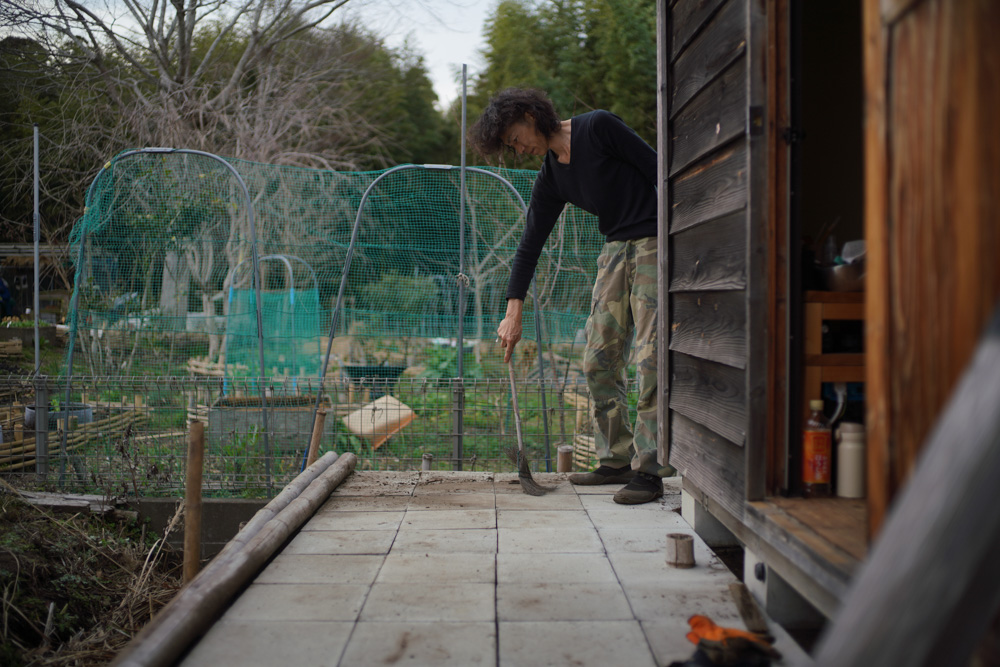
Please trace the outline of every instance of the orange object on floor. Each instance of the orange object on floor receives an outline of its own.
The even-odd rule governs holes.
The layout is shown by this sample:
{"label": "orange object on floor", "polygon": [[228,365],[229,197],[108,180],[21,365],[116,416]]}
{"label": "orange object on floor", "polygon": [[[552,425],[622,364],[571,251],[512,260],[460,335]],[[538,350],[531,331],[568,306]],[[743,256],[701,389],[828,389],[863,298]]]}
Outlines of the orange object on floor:
{"label": "orange object on floor", "polygon": [[769,644],[753,633],[733,628],[727,628],[719,626],[706,616],[694,615],[688,621],[692,629],[686,636],[692,643],[696,644],[703,639],[718,642],[737,637],[746,639],[760,644],[769,648]]}

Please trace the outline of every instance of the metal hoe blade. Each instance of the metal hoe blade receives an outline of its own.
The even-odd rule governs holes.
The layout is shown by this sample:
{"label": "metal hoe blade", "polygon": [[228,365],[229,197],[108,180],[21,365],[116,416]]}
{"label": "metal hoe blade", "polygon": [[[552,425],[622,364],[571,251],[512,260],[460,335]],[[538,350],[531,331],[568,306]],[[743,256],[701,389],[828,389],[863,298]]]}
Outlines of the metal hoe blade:
{"label": "metal hoe blade", "polygon": [[515,464],[518,474],[518,480],[523,491],[528,495],[541,496],[552,489],[541,485],[533,479],[525,453],[522,432],[522,428],[518,404],[514,371],[512,362],[508,362],[508,366],[511,389],[512,402],[517,440],[517,448],[508,447],[506,451],[508,458]]}

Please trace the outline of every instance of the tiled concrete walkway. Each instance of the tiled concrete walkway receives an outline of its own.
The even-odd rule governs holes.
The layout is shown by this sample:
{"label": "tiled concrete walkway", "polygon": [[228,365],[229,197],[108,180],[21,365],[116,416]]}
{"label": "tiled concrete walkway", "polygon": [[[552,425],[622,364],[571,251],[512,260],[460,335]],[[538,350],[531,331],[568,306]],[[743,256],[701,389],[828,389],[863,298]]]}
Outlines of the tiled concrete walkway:
{"label": "tiled concrete walkway", "polygon": [[353,474],[245,591],[186,658],[184,667],[232,665],[564,665],[663,665],[689,657],[694,648],[685,638],[688,617],[699,612],[726,626],[743,627],[727,586],[736,579],[696,536],[696,567],[686,571],[665,566],[666,533],[692,531],[679,515],[680,495],[678,480],[669,480],[664,502],[631,507],[617,506],[610,495],[619,487],[573,487],[560,475],[537,475],[536,480],[558,486],[548,495],[536,498],[522,494],[513,474],[461,473],[360,473]]}

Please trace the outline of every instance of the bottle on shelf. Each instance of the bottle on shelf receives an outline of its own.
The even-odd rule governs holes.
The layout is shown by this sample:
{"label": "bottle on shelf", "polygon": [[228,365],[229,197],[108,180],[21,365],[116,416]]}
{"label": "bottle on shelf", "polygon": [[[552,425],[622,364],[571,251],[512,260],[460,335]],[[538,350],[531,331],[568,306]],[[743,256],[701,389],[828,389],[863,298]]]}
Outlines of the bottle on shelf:
{"label": "bottle on shelf", "polygon": [[851,422],[842,422],[836,430],[837,450],[837,470],[836,495],[845,498],[865,498],[865,428],[862,424]]}
{"label": "bottle on shelf", "polygon": [[804,425],[803,434],[803,471],[803,495],[808,498],[829,496],[831,489],[831,472],[832,436],[830,424],[823,412],[823,400],[810,400],[810,414]]}

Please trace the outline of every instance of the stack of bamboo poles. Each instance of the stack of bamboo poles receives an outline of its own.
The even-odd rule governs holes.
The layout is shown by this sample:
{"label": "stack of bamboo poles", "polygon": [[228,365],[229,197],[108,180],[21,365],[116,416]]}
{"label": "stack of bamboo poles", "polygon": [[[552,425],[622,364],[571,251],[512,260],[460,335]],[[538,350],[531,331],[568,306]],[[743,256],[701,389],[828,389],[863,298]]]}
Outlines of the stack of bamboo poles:
{"label": "stack of bamboo poles", "polygon": [[0,341],[0,356],[4,357],[21,356],[23,349],[23,343],[21,339],[17,338],[13,339]]}
{"label": "stack of bamboo poles", "polygon": [[189,476],[185,501],[185,521],[194,524],[192,532],[185,531],[185,586],[115,658],[112,667],[152,667],[173,665],[181,655],[211,627],[233,598],[329,497],[330,493],[354,470],[357,460],[353,453],[337,454],[331,451],[313,463],[266,506],[260,510],[210,563],[195,575],[200,547],[196,535],[200,530],[200,466],[203,444],[203,425],[197,422],[191,429],[188,456]]}
{"label": "stack of bamboo poles", "polygon": [[[49,432],[47,443],[49,455],[55,455],[61,452],[63,430],[68,427],[66,442],[66,452],[75,451],[92,442],[107,438],[120,437],[130,425],[138,425],[148,421],[148,417],[142,410],[113,414],[109,417],[81,425],[77,424],[75,417],[71,417],[68,425],[61,419],[58,430]],[[13,427],[14,441],[0,444],[0,472],[15,471],[34,465],[36,456],[36,437],[25,437],[22,412],[21,417],[14,417]]]}

